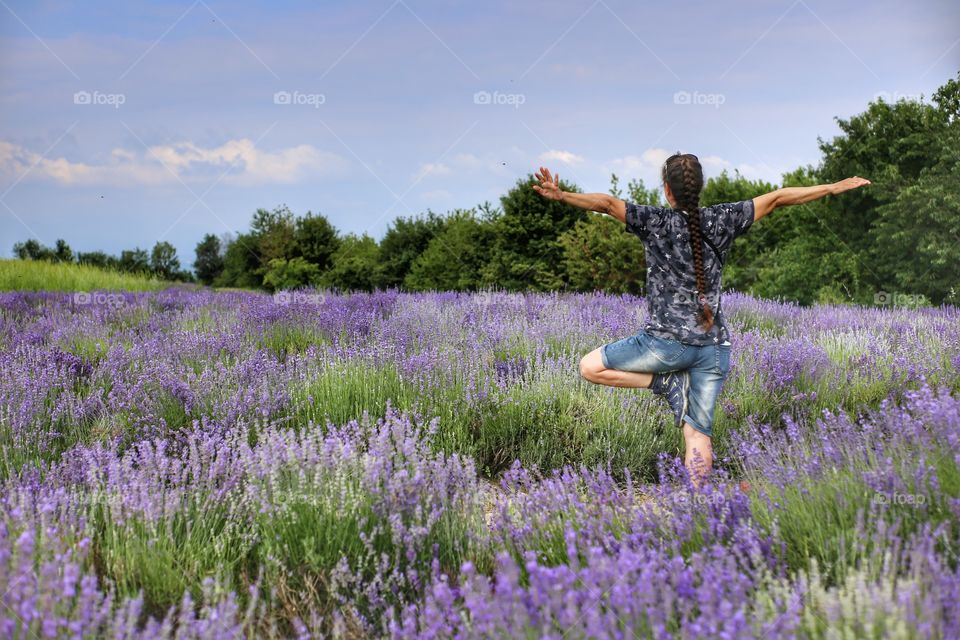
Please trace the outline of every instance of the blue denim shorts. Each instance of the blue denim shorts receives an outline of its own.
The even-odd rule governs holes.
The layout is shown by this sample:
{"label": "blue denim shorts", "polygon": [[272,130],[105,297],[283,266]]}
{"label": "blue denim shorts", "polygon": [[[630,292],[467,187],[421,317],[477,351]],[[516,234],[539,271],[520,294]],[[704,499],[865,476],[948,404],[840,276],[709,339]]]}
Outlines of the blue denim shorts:
{"label": "blue denim shorts", "polygon": [[689,370],[690,378],[688,413],[682,419],[704,435],[711,436],[715,406],[724,381],[729,371],[731,346],[728,342],[717,345],[694,345],[652,335],[641,330],[638,334],[601,346],[601,357],[604,368],[633,372],[665,373],[670,371]]}

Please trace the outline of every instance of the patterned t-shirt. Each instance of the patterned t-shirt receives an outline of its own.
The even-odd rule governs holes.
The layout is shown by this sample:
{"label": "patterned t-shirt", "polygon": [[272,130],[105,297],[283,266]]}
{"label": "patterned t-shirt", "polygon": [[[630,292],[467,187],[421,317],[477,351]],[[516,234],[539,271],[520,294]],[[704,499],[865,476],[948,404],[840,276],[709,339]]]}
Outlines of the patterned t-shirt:
{"label": "patterned t-shirt", "polygon": [[[703,254],[707,300],[714,312],[714,324],[707,333],[698,324],[699,305],[696,298],[696,275],[686,216],[684,212],[669,208],[626,202],[625,231],[636,234],[643,240],[647,270],[646,282],[649,317],[645,329],[649,334],[695,345],[717,344],[730,340],[725,324],[720,296],[721,282],[721,266],[713,249],[704,241]],[[704,237],[711,239],[725,262],[734,239],[747,231],[753,222],[754,208],[752,200],[719,204],[699,209]]]}

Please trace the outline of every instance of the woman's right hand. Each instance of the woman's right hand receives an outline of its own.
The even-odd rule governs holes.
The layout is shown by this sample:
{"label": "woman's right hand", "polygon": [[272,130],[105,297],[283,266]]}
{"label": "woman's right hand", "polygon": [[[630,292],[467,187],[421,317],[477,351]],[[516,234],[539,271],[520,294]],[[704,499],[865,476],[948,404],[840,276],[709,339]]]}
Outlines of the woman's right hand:
{"label": "woman's right hand", "polygon": [[563,192],[560,190],[558,182],[559,178],[558,174],[553,177],[548,169],[540,166],[540,171],[535,174],[536,179],[540,181],[540,185],[533,185],[533,189],[543,196],[551,200],[561,200]]}

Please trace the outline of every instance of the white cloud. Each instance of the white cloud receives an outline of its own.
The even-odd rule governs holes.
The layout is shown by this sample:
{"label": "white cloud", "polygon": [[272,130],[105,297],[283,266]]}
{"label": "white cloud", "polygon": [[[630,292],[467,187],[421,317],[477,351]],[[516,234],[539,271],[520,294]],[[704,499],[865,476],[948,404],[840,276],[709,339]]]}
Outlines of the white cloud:
{"label": "white cloud", "polygon": [[482,170],[486,170],[498,175],[510,175],[512,170],[511,165],[507,163],[505,154],[496,154],[488,152],[481,157],[471,153],[461,153],[456,155],[450,160],[450,164],[457,169],[469,170],[473,171]]}
{"label": "white cloud", "polygon": [[450,175],[456,171],[467,171],[471,172],[488,171],[494,174],[505,176],[515,172],[515,157],[526,157],[517,147],[511,147],[504,153],[485,152],[482,156],[467,152],[458,153],[449,158],[443,163],[423,163],[412,178],[416,181],[431,176],[443,176]]}
{"label": "white cloud", "polygon": [[441,201],[448,201],[452,199],[453,195],[452,193],[446,190],[434,190],[432,191],[428,191],[421,194],[421,199],[428,201],[438,200]]}
{"label": "white cloud", "polygon": [[731,175],[736,169],[746,178],[751,180],[762,179],[769,182],[779,183],[783,172],[766,164],[735,163],[717,156],[707,156],[699,158],[706,177],[717,176],[725,169]]}
{"label": "white cloud", "polygon": [[630,155],[612,160],[609,164],[612,169],[623,177],[640,177],[647,180],[650,175],[658,175],[663,162],[673,153],[661,148],[651,148],[644,151],[639,155]]}
{"label": "white cloud", "polygon": [[537,158],[543,162],[558,161],[569,165],[583,162],[583,158],[569,151],[555,150],[550,150],[543,153]]}
{"label": "white cloud", "polygon": [[450,167],[442,163],[423,163],[414,175],[413,179],[417,182],[430,175],[447,175],[451,173]]}
{"label": "white cloud", "polygon": [[468,168],[479,168],[484,166],[485,162],[475,155],[470,153],[462,153],[457,155],[451,160],[458,166]]}
{"label": "white cloud", "polygon": [[62,158],[44,157],[33,151],[12,143],[0,141],[0,173],[18,178],[29,170],[25,178],[47,178],[64,185],[109,185],[116,186],[155,185],[195,179],[200,176],[217,178],[227,172],[222,182],[240,186],[269,183],[294,183],[305,179],[339,173],[349,165],[341,156],[304,144],[272,151],[258,150],[250,139],[229,140],[218,147],[205,148],[188,141],[167,145],[157,145],[143,151],[114,148],[104,160],[90,163]]}
{"label": "white cloud", "polygon": [[[615,159],[607,163],[607,169],[617,173],[623,183],[634,177],[643,179],[647,186],[659,184],[661,167],[667,158],[675,152],[660,148],[650,148],[637,155],[630,155]],[[718,156],[698,156],[706,179],[717,176],[725,169],[730,175],[737,169],[745,178],[753,180],[761,179],[778,184],[783,172],[764,163],[760,164],[736,163]]]}

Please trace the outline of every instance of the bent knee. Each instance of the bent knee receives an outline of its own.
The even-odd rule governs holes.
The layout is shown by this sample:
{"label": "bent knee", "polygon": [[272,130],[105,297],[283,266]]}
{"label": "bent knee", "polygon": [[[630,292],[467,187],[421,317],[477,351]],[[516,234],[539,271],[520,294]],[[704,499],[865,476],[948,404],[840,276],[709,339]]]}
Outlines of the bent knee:
{"label": "bent knee", "polygon": [[582,378],[589,380],[593,376],[594,372],[591,368],[586,356],[580,359],[579,368],[579,373]]}
{"label": "bent knee", "polygon": [[600,372],[606,368],[603,365],[599,350],[595,350],[582,357],[579,364],[579,372],[582,377],[590,381],[594,381]]}

